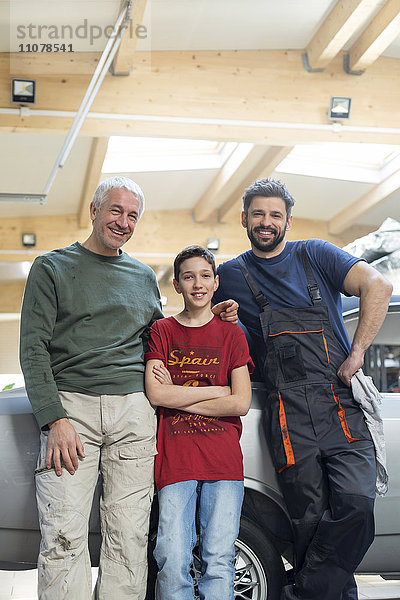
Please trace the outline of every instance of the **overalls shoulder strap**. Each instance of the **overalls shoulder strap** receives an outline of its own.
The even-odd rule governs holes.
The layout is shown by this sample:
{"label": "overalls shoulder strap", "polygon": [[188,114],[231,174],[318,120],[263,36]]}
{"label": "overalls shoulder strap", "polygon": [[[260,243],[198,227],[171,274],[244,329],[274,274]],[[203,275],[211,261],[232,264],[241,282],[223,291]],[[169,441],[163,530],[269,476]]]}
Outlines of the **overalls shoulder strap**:
{"label": "overalls shoulder strap", "polygon": [[243,275],[250,289],[253,294],[258,305],[261,311],[270,307],[269,302],[265,295],[260,291],[256,282],[254,278],[249,271],[242,256],[240,255],[236,259]]}
{"label": "overalls shoulder strap", "polygon": [[262,332],[265,343],[267,343],[269,322],[271,313],[271,307],[268,300],[264,294],[260,291],[256,282],[246,266],[242,256],[238,256],[237,259],[238,264],[249,287],[255,298],[260,310],[259,317]]}
{"label": "overalls shoulder strap", "polygon": [[309,295],[313,305],[317,305],[321,304],[322,300],[321,294],[317,283],[314,276],[309,257],[307,251],[307,242],[304,240],[302,243],[302,249],[301,247],[303,265],[307,279],[307,286]]}

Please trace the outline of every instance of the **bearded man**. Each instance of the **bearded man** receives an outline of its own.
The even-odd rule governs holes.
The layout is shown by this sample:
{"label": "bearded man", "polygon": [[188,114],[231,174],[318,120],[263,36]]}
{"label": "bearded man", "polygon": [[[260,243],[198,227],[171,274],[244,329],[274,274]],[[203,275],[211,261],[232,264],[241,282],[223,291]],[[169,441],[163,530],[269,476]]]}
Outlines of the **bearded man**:
{"label": "bearded man", "polygon": [[[366,262],[347,253],[328,242],[317,239],[286,242],[284,233],[292,227],[293,198],[283,183],[270,179],[260,179],[246,190],[243,199],[242,223],[251,243],[251,250],[217,268],[220,284],[212,301],[234,298],[239,304],[239,318],[249,332],[253,360],[266,384],[265,429],[278,479],[292,521],[295,555],[295,583],[284,587],[282,600],[356,600],[358,596],[353,574],[374,538],[374,506],[376,473],[374,448],[360,408],[353,398],[350,386],[351,378],[362,365],[364,355],[383,323],[392,289],[391,284]],[[360,318],[351,346],[342,319],[341,293],[358,296],[360,300]]]}

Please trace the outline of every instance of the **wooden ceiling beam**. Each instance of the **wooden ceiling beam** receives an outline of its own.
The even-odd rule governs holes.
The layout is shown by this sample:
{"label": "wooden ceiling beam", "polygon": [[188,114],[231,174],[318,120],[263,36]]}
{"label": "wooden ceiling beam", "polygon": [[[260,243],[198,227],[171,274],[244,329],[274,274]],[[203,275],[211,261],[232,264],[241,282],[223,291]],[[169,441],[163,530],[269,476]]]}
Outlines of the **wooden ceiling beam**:
{"label": "wooden ceiling beam", "polygon": [[389,0],[354,44],[351,49],[348,56],[348,67],[350,71],[357,71],[364,70],[377,60],[377,59],[395,39],[400,33],[400,0]]}
{"label": "wooden ceiling beam", "polygon": [[394,194],[400,192],[400,169],[399,169],[355,202],[343,210],[329,221],[328,226],[329,234],[336,235],[340,234],[358,221],[360,217],[386,200]]}
{"label": "wooden ceiling beam", "polygon": [[[224,142],[238,142],[271,145],[289,145],[317,143],[342,142],[389,144],[398,145],[399,139],[398,124],[387,123],[376,127],[397,128],[385,131],[381,129],[374,130],[372,125],[370,130],[358,131],[344,127],[340,130],[336,130],[332,127],[323,130],[300,128],[285,126],[269,127],[226,124],[216,125],[204,124],[166,123],[153,121],[129,122],[125,119],[117,120],[100,119],[87,119],[79,134],[90,137],[120,135],[140,137],[164,137],[212,140]],[[65,134],[69,128],[65,127],[66,122],[70,124],[72,120],[56,118],[29,118],[29,127],[26,118],[4,116],[0,115],[0,132],[59,134]],[[386,117],[395,119],[396,115],[390,112]]]}
{"label": "wooden ceiling beam", "polygon": [[250,170],[247,171],[235,188],[219,209],[219,220],[222,221],[231,215],[234,211],[239,212],[242,198],[245,188],[252,184],[256,180],[261,178],[270,176],[275,169],[280,163],[291,151],[293,147],[271,147],[266,150],[260,147],[254,149],[258,154],[257,159]]}
{"label": "wooden ceiling beam", "polygon": [[238,145],[226,161],[219,171],[216,177],[212,182],[206,191],[196,204],[193,210],[193,217],[196,222],[201,222],[206,220],[226,199],[232,186],[236,187],[238,181],[241,181],[245,172],[249,169],[255,152],[257,154],[261,151],[252,144],[243,143]]}
{"label": "wooden ceiling beam", "polygon": [[78,222],[80,228],[87,228],[90,222],[89,213],[89,206],[93,198],[94,193],[100,181],[102,168],[107,150],[109,138],[107,137],[93,138],[92,145],[81,198],[77,216]]}
{"label": "wooden ceiling beam", "polygon": [[324,69],[340,51],[353,34],[365,21],[376,6],[380,4],[380,0],[339,0],[321,26],[308,45],[306,51],[307,60],[310,70],[319,69]]}
{"label": "wooden ceiling beam", "polygon": [[[342,70],[342,56],[337,57],[324,72],[314,74],[310,93],[310,74],[301,68],[301,51],[265,51],[215,52],[207,51],[194,54],[185,52],[153,52],[149,63],[144,52],[140,68],[134,70],[130,77],[106,77],[92,107],[92,113],[98,114],[95,119],[87,118],[80,134],[95,137],[106,135],[136,135],[175,136],[280,145],[292,145],[299,142],[338,141],[398,143],[398,133],[348,131],[345,126],[341,129],[329,122],[326,115],[330,96],[340,93],[352,97],[351,126],[389,128],[398,128],[400,121],[400,86],[393,86],[393,81],[400,78],[400,59],[381,57],[370,67],[362,78],[350,77]],[[45,112],[40,116],[32,109],[31,116],[21,117],[10,102],[9,92],[11,75],[8,55],[0,55],[0,107],[15,110],[9,114],[0,114],[0,131],[65,131],[70,127],[74,113],[78,109],[90,79],[89,75],[41,75],[37,77],[37,100],[35,108]],[[70,111],[70,118],[57,117],[46,111]],[[174,123],[173,118],[193,120]],[[140,120],[130,120],[129,116],[140,116]],[[113,117],[106,120],[102,115]]]}
{"label": "wooden ceiling beam", "polygon": [[[386,115],[378,114],[378,122],[375,126],[380,128],[375,131],[373,125],[367,124],[368,129],[361,131],[350,129],[345,126],[341,129],[335,129],[332,125],[324,130],[290,127],[288,123],[283,127],[279,124],[275,127],[252,126],[239,123],[219,124],[212,124],[172,123],[154,121],[151,116],[148,121],[128,121],[125,117],[118,120],[113,119],[91,118],[87,119],[81,130],[80,135],[91,137],[119,135],[124,136],[147,137],[164,137],[213,140],[223,142],[238,142],[271,145],[289,145],[317,143],[342,142],[389,144],[398,145],[399,137],[399,121],[395,124],[396,112],[389,109]],[[73,119],[67,119],[52,117],[24,117],[5,115],[0,115],[0,132],[58,134],[66,134]],[[386,123],[379,124],[381,115]],[[386,132],[379,127],[388,127]],[[375,103],[371,108],[377,108]]]}
{"label": "wooden ceiling beam", "polygon": [[[147,0],[134,0],[130,21],[121,41],[120,46],[114,59],[112,65],[112,73],[115,75],[129,75],[133,69],[134,57],[136,50],[137,44],[141,31],[144,13],[146,8]],[[121,11],[126,3],[126,0],[122,0],[121,5]]]}

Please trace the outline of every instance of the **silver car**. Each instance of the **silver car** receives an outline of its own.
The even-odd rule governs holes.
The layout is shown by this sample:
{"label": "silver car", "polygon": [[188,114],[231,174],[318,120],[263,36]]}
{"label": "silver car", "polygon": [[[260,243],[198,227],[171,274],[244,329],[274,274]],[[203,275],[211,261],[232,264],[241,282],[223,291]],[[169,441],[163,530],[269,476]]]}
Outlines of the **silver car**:
{"label": "silver car", "polygon": [[[243,421],[242,445],[245,468],[245,494],[240,533],[236,545],[236,565],[235,598],[254,600],[278,600],[286,571],[292,567],[292,531],[283,499],[278,486],[261,423],[262,408],[265,396],[262,385],[254,383],[251,409]],[[34,567],[38,553],[39,537],[33,477],[38,449],[39,432],[24,389],[0,393],[1,460],[0,465],[0,568],[15,568],[18,562],[24,568]],[[393,297],[384,325],[365,359],[365,372],[372,375],[383,393],[382,413],[384,418],[390,486],[387,496],[376,498],[376,538],[358,569],[360,573],[377,573],[389,579],[400,576],[400,381],[400,297]],[[93,565],[97,565],[100,543],[98,501],[101,485],[100,481],[94,499],[90,525],[90,546]],[[344,318],[351,337],[357,322],[358,306],[354,299],[349,299],[345,305]],[[149,554],[150,572],[147,599],[153,598],[155,569],[150,547]],[[150,539],[154,542],[156,526],[156,501],[151,526]],[[193,567],[194,579],[198,574],[196,552]]]}

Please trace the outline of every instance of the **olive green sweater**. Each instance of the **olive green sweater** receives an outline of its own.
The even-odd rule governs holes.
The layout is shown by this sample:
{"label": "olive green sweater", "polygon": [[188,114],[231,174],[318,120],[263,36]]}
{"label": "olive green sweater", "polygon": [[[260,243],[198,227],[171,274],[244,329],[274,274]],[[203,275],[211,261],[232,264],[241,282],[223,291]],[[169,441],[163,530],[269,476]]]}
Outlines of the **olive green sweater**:
{"label": "olive green sweater", "polygon": [[144,390],[144,344],[149,326],[155,320],[162,317],[160,297],[155,275],[151,269],[123,252],[117,256],[109,257],[92,253],[77,242],[69,247],[40,256],[33,264],[27,281],[22,308],[21,325],[20,359],[28,395],[40,428],[52,421],[66,416],[58,395],[58,390],[98,395],[105,394],[125,394]]}

